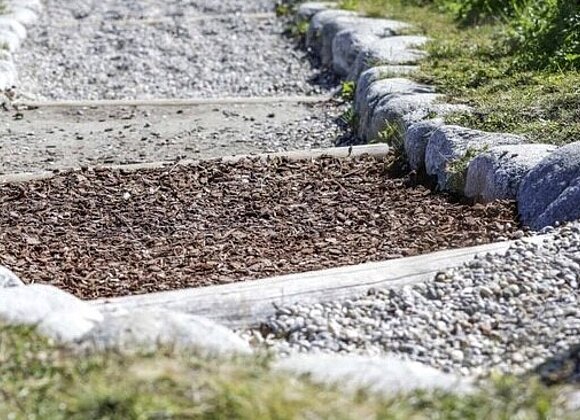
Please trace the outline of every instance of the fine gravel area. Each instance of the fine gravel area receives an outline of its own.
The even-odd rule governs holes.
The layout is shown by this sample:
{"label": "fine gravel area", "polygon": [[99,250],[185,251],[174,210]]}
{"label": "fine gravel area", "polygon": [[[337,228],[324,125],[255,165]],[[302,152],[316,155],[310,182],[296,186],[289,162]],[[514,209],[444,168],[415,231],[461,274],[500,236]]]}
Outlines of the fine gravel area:
{"label": "fine gravel area", "polygon": [[52,16],[64,18],[69,18],[71,14],[77,19],[82,20],[96,19],[103,16],[117,20],[157,18],[162,17],[172,17],[193,16],[201,14],[225,14],[248,13],[265,13],[274,11],[276,1],[272,0],[141,0],[137,1],[117,0],[44,0],[45,7],[52,8]]}
{"label": "fine gravel area", "polygon": [[69,100],[187,98],[241,96],[314,95],[324,93],[337,84],[334,78],[323,74],[309,65],[304,51],[295,48],[291,40],[283,36],[284,22],[273,15],[259,16],[250,13],[267,10],[273,11],[274,4],[269,2],[165,1],[130,2],[125,0],[105,1],[48,0],[40,21],[31,26],[28,39],[15,58],[20,75],[20,90],[25,98],[41,100]]}
{"label": "fine gravel area", "polygon": [[297,305],[281,309],[257,331],[243,333],[254,342],[282,354],[297,352],[327,352],[371,354],[394,353],[449,371],[455,371],[465,374],[485,374],[495,369],[505,373],[518,373],[531,370],[547,359],[558,356],[540,368],[543,379],[555,383],[565,378],[578,382],[578,351],[567,351],[580,343],[580,224],[576,223],[561,228],[538,245],[518,241],[505,256],[490,254],[484,255],[460,267],[440,273],[431,281],[398,289],[374,289],[356,299],[306,306]]}
{"label": "fine gravel area", "polygon": [[348,142],[340,117],[346,106],[332,102],[308,103],[293,102],[275,103],[205,104],[196,105],[100,106],[87,107],[77,106],[40,107],[36,109],[5,112],[0,111],[0,135],[2,142],[0,149],[0,174],[6,174],[110,164],[125,164],[158,161],[174,161],[182,159],[199,159],[241,154],[269,153],[289,150],[332,147],[337,143]]}
{"label": "fine gravel area", "polygon": [[27,282],[50,283],[84,298],[109,297],[240,281],[415,255],[444,249],[475,245],[519,236],[515,206],[511,203],[499,202],[492,205],[462,205],[423,187],[408,187],[403,180],[388,177],[383,161],[367,157],[340,160],[331,158],[298,162],[276,159],[265,162],[254,158],[231,163],[214,160],[191,165],[129,173],[109,170],[86,170],[58,175],[51,179],[0,187],[0,263],[15,271]]}

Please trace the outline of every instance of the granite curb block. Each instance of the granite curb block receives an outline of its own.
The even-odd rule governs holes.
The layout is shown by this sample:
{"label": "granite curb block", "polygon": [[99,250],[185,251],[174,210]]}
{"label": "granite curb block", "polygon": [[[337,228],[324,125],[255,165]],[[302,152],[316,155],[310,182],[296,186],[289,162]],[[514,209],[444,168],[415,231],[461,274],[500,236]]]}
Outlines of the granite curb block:
{"label": "granite curb block", "polygon": [[12,54],[18,50],[24,42],[27,36],[27,31],[26,27],[31,25],[37,21],[43,9],[43,5],[41,0],[5,0],[6,9],[4,14],[0,15],[0,45],[4,45],[4,49],[0,54],[0,92],[9,89],[17,85],[18,81],[18,73],[13,61]]}
{"label": "granite curb block", "polygon": [[402,77],[414,73],[415,65],[427,55],[420,48],[430,40],[423,36],[405,35],[412,27],[406,23],[383,19],[369,19],[350,11],[339,10],[336,3],[303,3],[296,12],[301,19],[310,21],[306,44],[310,52],[319,58],[323,66],[330,68],[339,76],[347,80],[357,82],[353,109],[357,118],[357,135],[365,142],[387,141],[405,153],[411,169],[434,178],[440,190],[459,194],[481,202],[488,202],[499,199],[517,200],[523,223],[537,230],[580,218],[580,154],[576,152],[580,142],[561,149],[545,144],[530,144],[525,137],[504,133],[491,133],[454,126],[446,126],[442,117],[455,112],[469,112],[469,107],[444,103],[433,87],[418,84]]}

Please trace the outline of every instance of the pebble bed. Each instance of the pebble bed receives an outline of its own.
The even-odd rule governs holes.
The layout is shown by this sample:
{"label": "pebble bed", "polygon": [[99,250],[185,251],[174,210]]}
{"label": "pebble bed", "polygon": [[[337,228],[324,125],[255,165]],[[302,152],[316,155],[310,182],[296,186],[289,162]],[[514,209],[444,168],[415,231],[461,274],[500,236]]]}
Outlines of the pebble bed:
{"label": "pebble bed", "polygon": [[76,1],[46,0],[46,10],[40,20],[32,27],[26,43],[14,58],[20,73],[21,89],[24,96],[40,100],[148,99],[153,98],[191,98],[237,96],[314,95],[328,92],[336,84],[334,78],[321,73],[307,64],[306,53],[294,47],[293,42],[282,35],[285,23],[275,17],[256,17],[245,13],[273,11],[274,6],[272,2],[214,1],[175,1],[167,3],[163,1],[129,2],[125,0],[107,1]]}
{"label": "pebble bed", "polygon": [[551,357],[564,353],[580,340],[580,224],[571,224],[556,231],[553,237],[538,245],[518,241],[505,256],[490,254],[484,255],[460,267],[440,273],[432,281],[396,290],[369,290],[366,295],[350,300],[304,306],[298,305],[282,308],[258,330],[244,332],[245,336],[256,345],[265,346],[283,355],[295,352],[316,352],[378,354],[395,353],[439,368],[464,374],[485,374],[492,370],[510,373],[528,371]]}

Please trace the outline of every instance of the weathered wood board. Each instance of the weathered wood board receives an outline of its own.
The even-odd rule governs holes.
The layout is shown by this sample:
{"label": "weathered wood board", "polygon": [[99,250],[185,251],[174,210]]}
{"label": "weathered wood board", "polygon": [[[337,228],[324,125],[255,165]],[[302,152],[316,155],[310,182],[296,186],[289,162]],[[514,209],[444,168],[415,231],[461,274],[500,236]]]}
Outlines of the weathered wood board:
{"label": "weathered wood board", "polygon": [[[511,241],[474,247],[443,251],[421,256],[410,257],[386,261],[276,277],[267,279],[200,288],[189,289],[110,299],[97,300],[92,303],[102,309],[111,311],[141,308],[161,307],[207,317],[233,328],[242,328],[258,324],[275,312],[275,306],[289,305],[299,302],[303,304],[321,302],[352,297],[364,293],[370,288],[400,287],[430,279],[439,271],[459,265],[472,259],[478,254],[493,253],[504,253],[515,242]],[[541,242],[545,237],[539,236],[526,239],[528,241]]]}

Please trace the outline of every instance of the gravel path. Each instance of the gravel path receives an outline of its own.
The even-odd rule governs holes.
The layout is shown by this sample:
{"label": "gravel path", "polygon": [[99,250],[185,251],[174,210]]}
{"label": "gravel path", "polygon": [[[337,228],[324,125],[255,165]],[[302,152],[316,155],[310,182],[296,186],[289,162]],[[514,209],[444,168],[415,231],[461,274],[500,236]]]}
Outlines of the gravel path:
{"label": "gravel path", "polygon": [[580,336],[580,224],[573,224],[560,229],[553,239],[546,240],[541,246],[518,243],[505,256],[485,255],[465,265],[438,275],[433,281],[397,290],[369,290],[367,295],[343,302],[283,308],[258,331],[246,333],[254,341],[283,354],[291,352],[350,352],[368,354],[395,353],[449,371],[458,371],[464,374],[481,374],[493,369],[508,373],[527,371],[549,358],[564,352],[570,347],[577,344]]}
{"label": "gravel path", "polygon": [[355,264],[491,242],[499,238],[517,235],[515,207],[509,203],[480,206],[459,205],[422,187],[407,188],[402,180],[387,178],[383,162],[371,158],[335,159],[327,158],[310,162],[260,161],[245,160],[235,164],[207,161],[191,166],[124,174],[118,171],[88,171],[59,175],[50,180],[3,186],[0,190],[0,264],[11,268],[27,281],[49,283],[62,287],[84,298],[106,297],[232,282]]}
{"label": "gravel path", "polygon": [[313,95],[328,91],[334,82],[309,66],[304,52],[294,48],[292,41],[282,36],[284,24],[273,15],[268,17],[240,14],[273,11],[273,1],[183,1],[71,0],[47,0],[45,12],[40,21],[31,27],[29,39],[16,56],[24,96],[38,99],[71,100],[223,97],[236,96]]}
{"label": "gravel path", "polygon": [[339,118],[345,107],[331,102],[305,104],[292,102],[282,103],[211,104],[168,106],[107,106],[85,107],[72,106],[46,107],[21,112],[0,112],[0,135],[2,142],[0,149],[0,173],[4,174],[79,167],[88,165],[119,164],[159,161],[172,161],[186,158],[199,159],[239,154],[267,153],[288,150],[333,147],[339,138],[345,139]]}

